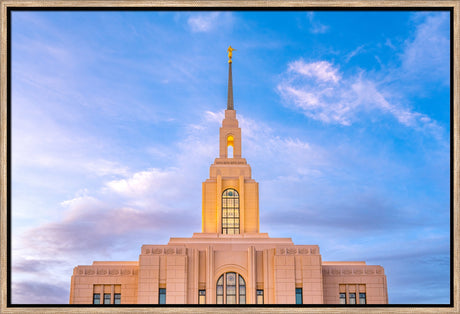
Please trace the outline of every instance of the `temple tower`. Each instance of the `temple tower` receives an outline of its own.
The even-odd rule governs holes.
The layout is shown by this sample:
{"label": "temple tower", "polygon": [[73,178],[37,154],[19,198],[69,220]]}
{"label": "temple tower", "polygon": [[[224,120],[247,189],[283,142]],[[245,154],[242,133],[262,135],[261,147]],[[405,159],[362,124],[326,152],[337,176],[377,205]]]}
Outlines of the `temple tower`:
{"label": "temple tower", "polygon": [[232,53],[235,49],[230,46],[228,50],[229,58],[229,67],[228,90],[227,107],[219,135],[219,156],[210,167],[210,177],[202,184],[202,233],[215,233],[225,235],[235,235],[259,233],[259,210],[258,183],[251,178],[251,169],[242,155],[242,145],[241,132],[234,108],[232,78]]}

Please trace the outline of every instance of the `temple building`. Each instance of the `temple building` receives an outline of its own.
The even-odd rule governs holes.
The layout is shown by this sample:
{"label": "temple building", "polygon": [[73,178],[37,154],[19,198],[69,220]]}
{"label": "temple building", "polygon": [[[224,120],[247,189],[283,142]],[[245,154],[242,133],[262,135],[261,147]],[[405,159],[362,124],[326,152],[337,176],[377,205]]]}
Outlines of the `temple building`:
{"label": "temple building", "polygon": [[142,245],[138,261],[95,261],[92,265],[75,267],[71,279],[70,304],[77,304],[369,304],[388,304],[386,276],[383,267],[359,262],[327,262],[322,260],[318,245],[295,245],[290,238],[272,238],[266,233],[261,233],[259,226],[259,184],[252,178],[250,166],[242,156],[242,137],[233,103],[232,68],[232,50],[229,46],[228,98],[227,108],[219,133],[219,155],[210,167],[209,178],[202,183],[202,230],[189,238],[170,238],[168,245]]}

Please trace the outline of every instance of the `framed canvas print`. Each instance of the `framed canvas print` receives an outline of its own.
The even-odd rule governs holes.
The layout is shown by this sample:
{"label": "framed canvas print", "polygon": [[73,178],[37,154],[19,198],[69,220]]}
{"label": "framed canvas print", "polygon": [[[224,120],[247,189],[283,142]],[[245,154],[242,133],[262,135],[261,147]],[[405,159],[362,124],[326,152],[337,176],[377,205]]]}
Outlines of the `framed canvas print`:
{"label": "framed canvas print", "polygon": [[294,312],[317,311],[403,311],[409,307],[424,311],[457,311],[458,304],[454,270],[458,221],[456,162],[458,103],[458,71],[454,67],[458,52],[458,2],[369,2],[249,1],[93,2],[1,1],[2,31],[1,119],[2,123],[2,251],[2,311],[128,311],[212,312],[229,310]]}

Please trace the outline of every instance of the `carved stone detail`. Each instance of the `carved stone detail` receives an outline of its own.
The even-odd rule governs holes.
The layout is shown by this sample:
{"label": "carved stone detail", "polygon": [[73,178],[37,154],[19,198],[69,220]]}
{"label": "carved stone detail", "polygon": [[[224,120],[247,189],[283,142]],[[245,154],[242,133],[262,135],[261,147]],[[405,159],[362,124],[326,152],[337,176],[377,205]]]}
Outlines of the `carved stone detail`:
{"label": "carved stone detail", "polygon": [[342,270],[342,273],[345,274],[351,274],[352,272],[352,270],[350,269],[346,269]]}
{"label": "carved stone detail", "polygon": [[292,255],[296,253],[296,249],[294,248],[288,248],[287,250],[287,254],[290,255]]}
{"label": "carved stone detail", "polygon": [[146,249],[145,252],[145,254],[150,254],[150,249]]}
{"label": "carved stone detail", "polygon": [[366,269],[365,273],[366,271],[366,274],[374,274],[374,270],[370,269]]}
{"label": "carved stone detail", "polygon": [[92,269],[87,269],[85,272],[86,275],[94,275],[95,273],[96,272]]}
{"label": "carved stone detail", "polygon": [[110,275],[118,275],[120,273],[118,269],[112,269],[109,271]]}
{"label": "carved stone detail", "polygon": [[125,269],[121,271],[122,275],[131,275],[131,270],[127,269]]}
{"label": "carved stone detail", "polygon": [[176,251],[172,248],[169,248],[165,250],[165,253],[168,254],[174,254],[175,252]]}
{"label": "carved stone detail", "polygon": [[299,250],[299,254],[308,254],[309,252],[310,251],[306,248],[300,248]]}
{"label": "carved stone detail", "polygon": [[105,269],[98,269],[97,272],[98,275],[106,275],[107,274],[107,270]]}
{"label": "carved stone detail", "polygon": [[163,253],[163,249],[159,248],[155,248],[157,249],[153,249],[152,252],[154,254],[162,254]]}

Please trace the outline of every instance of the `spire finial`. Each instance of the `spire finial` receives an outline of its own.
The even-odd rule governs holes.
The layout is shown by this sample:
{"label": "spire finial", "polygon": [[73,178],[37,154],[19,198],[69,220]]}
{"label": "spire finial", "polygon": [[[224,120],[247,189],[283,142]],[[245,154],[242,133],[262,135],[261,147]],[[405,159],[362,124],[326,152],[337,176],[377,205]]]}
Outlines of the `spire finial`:
{"label": "spire finial", "polygon": [[232,63],[232,52],[237,50],[233,48],[232,49],[231,44],[227,50],[229,59],[228,62],[231,63]]}
{"label": "spire finial", "polygon": [[232,76],[232,51],[237,50],[229,46],[229,48],[227,49],[229,60],[228,59],[229,67],[228,87],[227,111],[228,110],[234,110],[233,101],[233,95]]}

